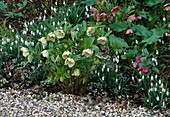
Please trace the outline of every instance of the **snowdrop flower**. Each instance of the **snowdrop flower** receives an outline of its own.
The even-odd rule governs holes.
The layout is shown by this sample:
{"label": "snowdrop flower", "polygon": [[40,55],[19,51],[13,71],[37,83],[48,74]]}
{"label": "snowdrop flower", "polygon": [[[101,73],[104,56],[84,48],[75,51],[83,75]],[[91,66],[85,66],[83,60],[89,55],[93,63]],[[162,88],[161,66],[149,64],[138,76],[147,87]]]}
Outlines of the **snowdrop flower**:
{"label": "snowdrop flower", "polygon": [[132,80],[134,80],[134,76],[132,76]]}
{"label": "snowdrop flower", "polygon": [[144,75],[143,74],[142,79],[144,79]]}
{"label": "snowdrop flower", "polygon": [[157,89],[155,86],[155,91],[156,93]]}
{"label": "snowdrop flower", "polygon": [[100,37],[97,39],[98,43],[102,43],[100,44],[105,45],[107,41],[107,38],[105,37]]}
{"label": "snowdrop flower", "polygon": [[169,96],[169,91],[168,92],[167,90],[166,95]]}
{"label": "snowdrop flower", "polygon": [[157,77],[157,73],[155,76],[155,79],[157,79],[158,75]]}
{"label": "snowdrop flower", "polygon": [[55,3],[56,7],[58,4],[56,1]]}
{"label": "snowdrop flower", "polygon": [[158,97],[157,95],[156,100],[159,101],[159,96]]}
{"label": "snowdrop flower", "polygon": [[14,33],[14,29],[12,29],[13,34]]}
{"label": "snowdrop flower", "polygon": [[69,52],[68,50],[66,51],[62,54],[62,58],[64,59],[68,58],[71,54],[71,52]]}
{"label": "snowdrop flower", "polygon": [[109,72],[109,68],[107,68],[107,72]]}
{"label": "snowdrop flower", "polygon": [[54,8],[53,11],[56,12],[56,8]]}
{"label": "snowdrop flower", "polygon": [[164,23],[166,20],[165,16],[163,19]]}
{"label": "snowdrop flower", "polygon": [[74,59],[68,58],[65,60],[65,65],[68,65],[69,68],[73,67],[75,64],[75,63]]}
{"label": "snowdrop flower", "polygon": [[19,37],[20,36],[16,35],[16,39],[19,39]]}
{"label": "snowdrop flower", "polygon": [[2,45],[5,45],[6,43],[6,41],[4,41],[3,40]]}
{"label": "snowdrop flower", "polygon": [[113,58],[113,62],[117,61],[116,60],[116,58]]}
{"label": "snowdrop flower", "polygon": [[116,51],[116,55],[118,55],[118,51]]}
{"label": "snowdrop flower", "polygon": [[34,42],[31,42],[31,45],[34,46]]}
{"label": "snowdrop flower", "polygon": [[100,73],[98,71],[98,76],[100,76]]}
{"label": "snowdrop flower", "polygon": [[88,36],[91,36],[94,32],[95,34],[95,27],[88,27],[87,31],[86,32]]}
{"label": "snowdrop flower", "polygon": [[44,27],[44,31],[46,31],[46,27]]}
{"label": "snowdrop flower", "polygon": [[88,58],[89,57],[93,54],[93,51],[90,49],[84,49],[82,55],[84,55]]}
{"label": "snowdrop flower", "polygon": [[153,84],[151,81],[151,86],[152,88]]}
{"label": "snowdrop flower", "polygon": [[45,9],[44,11],[45,15],[47,12]]}
{"label": "snowdrop flower", "polygon": [[10,42],[11,39],[7,39],[7,42]]}
{"label": "snowdrop flower", "polygon": [[116,77],[116,82],[118,82],[118,79]]}
{"label": "snowdrop flower", "polygon": [[39,30],[37,30],[37,35],[39,32]]}
{"label": "snowdrop flower", "polygon": [[41,29],[43,29],[43,25],[41,25]]}
{"label": "snowdrop flower", "polygon": [[23,56],[26,57],[29,55],[29,50],[27,48],[23,47],[21,49],[22,53],[23,51]]}
{"label": "snowdrop flower", "polygon": [[42,53],[43,57],[49,58],[49,51],[48,50],[44,50]]}
{"label": "snowdrop flower", "polygon": [[55,22],[53,22],[53,26],[55,26]]}
{"label": "snowdrop flower", "polygon": [[165,92],[165,90],[166,89],[162,88],[162,92]]}
{"label": "snowdrop flower", "polygon": [[51,41],[55,42],[55,37],[56,37],[55,33],[51,32],[47,35],[47,40],[51,40]]}
{"label": "snowdrop flower", "polygon": [[118,72],[118,69],[116,68],[115,72]]}
{"label": "snowdrop flower", "polygon": [[153,76],[151,76],[151,80],[153,80]]}
{"label": "snowdrop flower", "polygon": [[161,80],[159,80],[159,84],[161,84]]}
{"label": "snowdrop flower", "polygon": [[41,36],[41,32],[39,32],[40,37]]}
{"label": "snowdrop flower", "polygon": [[58,30],[54,31],[55,34],[58,39],[64,38],[65,36],[65,34],[63,30]]}
{"label": "snowdrop flower", "polygon": [[104,76],[102,76],[102,80],[104,81]]}
{"label": "snowdrop flower", "polygon": [[138,44],[138,40],[134,41],[137,43],[135,44]]}
{"label": "snowdrop flower", "polygon": [[120,90],[121,88],[120,84],[118,89]]}
{"label": "snowdrop flower", "polygon": [[11,25],[9,25],[9,29],[11,29]]}
{"label": "snowdrop flower", "polygon": [[80,70],[76,68],[73,73],[72,76],[80,76]]}
{"label": "snowdrop flower", "polygon": [[43,46],[47,46],[47,41],[44,36],[43,38],[42,36],[42,38],[37,41],[40,41],[41,42]]}

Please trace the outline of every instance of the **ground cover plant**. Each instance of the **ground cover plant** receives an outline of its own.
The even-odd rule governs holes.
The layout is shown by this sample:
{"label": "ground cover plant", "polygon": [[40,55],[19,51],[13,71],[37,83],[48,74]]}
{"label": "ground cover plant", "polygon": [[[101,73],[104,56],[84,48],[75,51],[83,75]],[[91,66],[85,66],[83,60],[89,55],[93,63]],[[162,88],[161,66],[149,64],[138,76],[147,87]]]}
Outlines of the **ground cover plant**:
{"label": "ground cover plant", "polygon": [[[28,88],[36,84],[41,85],[47,83],[49,87],[60,87],[64,93],[71,93],[79,95],[86,95],[89,90],[89,84],[98,83],[102,85],[104,90],[110,94],[121,100],[131,100],[131,95],[138,94],[141,98],[144,105],[145,106],[152,109],[159,108],[165,109],[169,107],[169,85],[169,61],[170,23],[169,24],[170,5],[166,0],[140,1],[139,0],[123,1],[95,0],[81,0],[83,1],[72,2],[65,1],[61,2],[53,1],[49,2],[41,1],[39,5],[43,8],[35,11],[35,17],[23,22],[22,30],[18,31],[12,24],[7,27],[9,23],[9,17],[13,19],[17,17],[16,15],[9,16],[7,11],[4,10],[8,9],[7,5],[0,1],[1,11],[5,16],[0,28],[0,51],[0,86],[8,86],[18,88],[22,88],[20,86]],[[17,3],[20,10],[26,7],[27,2],[25,1],[21,4]],[[22,11],[23,15],[19,17],[25,18],[24,11]],[[17,77],[21,77],[22,82],[18,81]],[[93,91],[94,95],[98,92],[97,91]],[[26,8],[25,12],[29,12]]]}

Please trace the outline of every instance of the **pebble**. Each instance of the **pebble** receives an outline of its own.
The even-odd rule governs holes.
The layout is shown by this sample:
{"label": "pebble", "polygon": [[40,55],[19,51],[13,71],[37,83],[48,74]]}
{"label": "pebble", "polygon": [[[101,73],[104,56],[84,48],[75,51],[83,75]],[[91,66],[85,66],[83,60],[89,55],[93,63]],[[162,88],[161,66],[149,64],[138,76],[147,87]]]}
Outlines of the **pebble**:
{"label": "pebble", "polygon": [[[33,117],[45,117],[43,116],[49,117],[53,117],[57,116],[62,117],[89,117],[87,116],[94,117],[110,117],[115,116],[126,117],[141,116],[139,117],[152,116],[157,116],[162,117],[169,116],[170,114],[167,110],[165,113],[161,113],[159,110],[150,110],[146,108],[141,106],[137,107],[137,106],[130,103],[129,102],[128,109],[122,108],[118,108],[119,103],[115,102],[114,104],[108,102],[104,103],[92,104],[90,105],[84,102],[80,98],[82,97],[67,94],[63,94],[60,92],[52,94],[51,93],[48,97],[47,95],[41,100],[36,99],[33,97],[37,95],[30,90],[24,90],[4,89],[0,89],[0,116],[7,117],[19,117],[17,116],[26,117],[26,116]],[[47,92],[44,93],[47,94]]]}

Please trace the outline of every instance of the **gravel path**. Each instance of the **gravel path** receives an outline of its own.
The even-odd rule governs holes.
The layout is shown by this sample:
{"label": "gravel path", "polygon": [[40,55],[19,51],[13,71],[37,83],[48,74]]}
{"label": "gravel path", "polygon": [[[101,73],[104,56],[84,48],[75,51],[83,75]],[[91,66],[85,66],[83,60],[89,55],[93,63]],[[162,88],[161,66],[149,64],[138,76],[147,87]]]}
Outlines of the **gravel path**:
{"label": "gravel path", "polygon": [[151,116],[158,117],[164,117],[169,116],[169,114],[167,110],[163,115],[159,110],[150,111],[143,107],[136,107],[136,106],[129,103],[126,108],[118,108],[118,103],[113,104],[109,103],[101,103],[94,105],[89,105],[83,102],[79,96],[69,95],[63,94],[59,92],[60,93],[54,94],[49,94],[51,95],[45,97],[41,100],[34,99],[33,97],[37,96],[32,92],[29,90],[22,90],[4,89],[0,89],[0,117],[52,117],[84,117],[82,116],[89,117],[117,117],[115,116],[124,117],[135,117],[133,116],[140,117],[147,117]]}

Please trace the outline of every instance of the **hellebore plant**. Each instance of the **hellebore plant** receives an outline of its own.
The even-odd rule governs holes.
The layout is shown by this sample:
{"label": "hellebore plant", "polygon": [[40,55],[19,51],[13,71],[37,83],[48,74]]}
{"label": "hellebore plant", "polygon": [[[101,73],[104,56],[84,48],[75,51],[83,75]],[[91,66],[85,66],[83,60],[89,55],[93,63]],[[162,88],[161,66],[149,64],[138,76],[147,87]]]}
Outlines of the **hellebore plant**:
{"label": "hellebore plant", "polygon": [[[95,31],[99,28],[97,27],[87,27],[87,25],[85,21],[83,23],[83,28],[79,24],[72,28],[70,24],[64,24],[64,30],[57,28],[58,30],[49,33],[44,37],[40,38],[38,43],[35,45],[35,49],[29,48],[29,49],[24,47],[20,50],[23,51],[23,56],[26,57],[30,56],[28,61],[32,62],[33,58],[33,54],[35,55],[37,59],[39,59],[46,68],[48,72],[48,81],[52,82],[52,84],[56,84],[57,82],[64,92],[77,94],[82,93],[80,94],[85,94],[86,92],[87,85],[91,75],[93,63],[95,62],[98,56],[96,56],[100,50],[98,47],[99,46],[107,45],[108,43],[107,38],[98,31]],[[78,28],[79,32],[76,31]],[[101,37],[97,36],[101,35]]]}

